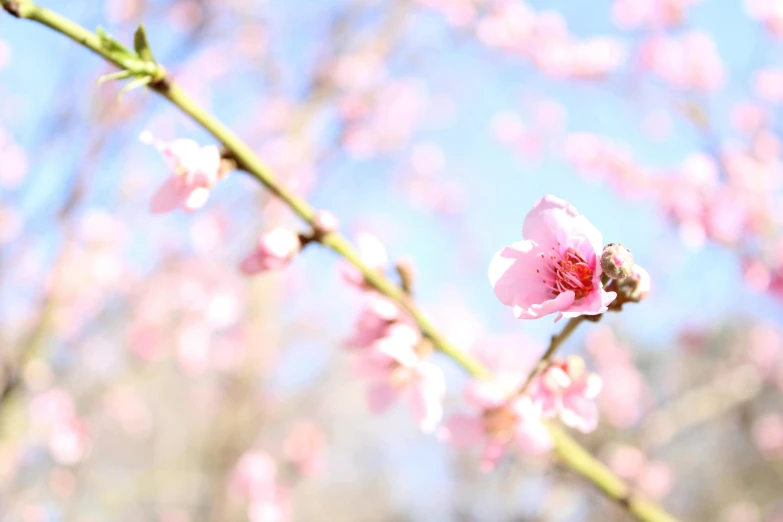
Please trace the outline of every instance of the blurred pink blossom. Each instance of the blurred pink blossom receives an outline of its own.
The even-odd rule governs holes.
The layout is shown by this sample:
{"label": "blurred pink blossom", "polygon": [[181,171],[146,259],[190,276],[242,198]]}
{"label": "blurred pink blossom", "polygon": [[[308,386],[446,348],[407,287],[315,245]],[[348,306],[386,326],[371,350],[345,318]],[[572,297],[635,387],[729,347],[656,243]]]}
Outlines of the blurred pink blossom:
{"label": "blurred pink blossom", "polygon": [[72,465],[82,460],[87,454],[89,450],[89,441],[86,429],[83,423],[75,417],[64,422],[60,422],[52,426],[49,438],[49,448],[53,458],[62,465]]}
{"label": "blurred pink blossom", "polygon": [[290,500],[288,492],[277,483],[277,464],[271,456],[261,450],[250,450],[243,454],[234,469],[229,483],[233,492],[248,499],[248,516],[251,522],[284,522],[290,518]]}
{"label": "blurred pink blossom", "polygon": [[[0,155],[4,159],[0,164],[0,187],[7,189],[15,189],[20,187],[28,173],[29,167],[28,156],[26,152],[16,141],[10,133],[6,133],[2,127],[0,127]],[[0,40],[0,70],[2,69],[3,53],[3,42]]]}
{"label": "blurred pink blossom", "polygon": [[762,100],[774,104],[780,104],[783,100],[783,70],[776,68],[764,68],[757,72],[753,83],[754,93]]}
{"label": "blurred pink blossom", "polygon": [[478,415],[455,414],[446,420],[440,434],[443,439],[458,447],[466,448],[483,444],[484,448],[480,467],[485,471],[493,469],[508,447],[514,441],[522,451],[535,454],[545,452],[551,449],[553,442],[547,429],[541,420],[542,412],[540,403],[534,403],[529,396],[513,396],[513,392],[495,381],[473,381],[466,390],[466,402],[479,411]]}
{"label": "blurred pink blossom", "polygon": [[725,76],[724,67],[714,40],[711,35],[698,31],[691,31],[677,36],[652,36],[641,45],[640,52],[641,64],[676,88],[713,91],[723,86]]}
{"label": "blurred pink blossom", "polygon": [[10,243],[19,237],[24,225],[22,214],[15,207],[0,205],[0,245]]}
{"label": "blurred pink blossom", "polygon": [[371,294],[367,304],[360,314],[354,327],[354,334],[346,342],[347,346],[354,348],[369,348],[378,340],[385,336],[389,327],[399,319],[401,314],[396,304],[390,300],[377,294]]}
{"label": "blurred pink blossom", "polygon": [[290,430],[283,443],[283,451],[286,458],[294,463],[302,476],[311,477],[322,473],[324,465],[324,453],[326,445],[326,437],[323,430],[316,424],[310,421],[299,421]]}
{"label": "blurred pink blossom", "polygon": [[301,244],[298,234],[286,228],[279,227],[263,234],[259,239],[256,249],[241,262],[240,269],[247,275],[253,275],[262,272],[279,269],[287,265],[300,250]]}
{"label": "blurred pink blossom", "polygon": [[763,375],[770,376],[783,359],[783,333],[780,328],[771,324],[755,324],[749,332],[747,349],[748,357],[757,367]]}
{"label": "blurred pink blossom", "polygon": [[377,414],[389,408],[398,397],[404,397],[407,401],[420,429],[425,432],[432,432],[441,421],[443,413],[442,403],[446,385],[443,373],[437,366],[425,359],[420,352],[422,339],[418,331],[409,325],[398,323],[389,327],[384,337],[376,341],[367,349],[357,354],[353,367],[353,374],[357,377],[369,380],[368,399],[371,410]]}
{"label": "blurred pink blossom", "polygon": [[684,21],[688,9],[694,4],[699,3],[703,0],[614,0],[611,11],[613,21],[622,29],[630,30],[643,26],[651,29],[672,27],[680,24]]}
{"label": "blurred pink blossom", "polygon": [[744,134],[752,134],[763,126],[767,118],[767,116],[764,108],[753,102],[744,102],[736,105],[732,112],[732,122],[734,127],[740,132]]}
{"label": "blurred pink blossom", "polygon": [[778,37],[783,37],[783,4],[778,0],[745,0],[746,9],[751,18],[762,22],[772,34]]}
{"label": "blurred pink blossom", "polygon": [[274,459],[268,453],[258,450],[251,450],[244,453],[235,466],[232,473],[230,484],[233,491],[240,495],[251,498],[257,496],[264,496],[269,489],[274,487],[275,482],[277,475],[277,465]]}
{"label": "blurred pink blossom", "polygon": [[156,139],[148,132],[143,132],[140,137],[142,142],[152,145],[162,154],[167,165],[173,175],[162,185],[154,196],[151,205],[151,212],[156,213],[165,213],[180,207],[187,211],[194,211],[204,206],[208,199],[212,188],[221,178],[221,157],[217,146],[208,146],[202,147],[192,140],[186,139],[179,139],[172,142],[164,142]]}
{"label": "blurred pink blossom", "polygon": [[107,20],[113,23],[118,24],[126,23],[139,18],[142,12],[144,4],[144,0],[107,0],[104,4],[104,12]]}
{"label": "blurred pink blossom", "polygon": [[594,401],[599,394],[602,387],[602,378],[596,374],[587,372],[585,368],[585,361],[579,356],[571,355],[564,361],[552,364],[537,376],[531,390],[531,396],[535,402],[540,402],[542,406],[542,416],[547,417],[559,416],[566,425],[587,433],[594,431],[598,424],[598,410]]}
{"label": "blurred pink blossom", "polygon": [[783,457],[783,415],[776,413],[769,413],[758,418],[754,423],[752,429],[753,438],[758,448],[769,458],[778,458]]}
{"label": "blurred pink blossom", "polygon": [[613,449],[608,460],[610,468],[622,478],[632,483],[648,496],[654,499],[660,499],[666,496],[672,488],[674,479],[671,468],[665,462],[654,460],[650,460],[637,448],[625,445],[620,445]]}
{"label": "blurred pink blossom", "polygon": [[640,418],[648,400],[649,392],[641,372],[635,367],[629,350],[617,340],[612,330],[607,327],[599,326],[588,332],[586,343],[586,349],[593,358],[598,372],[603,380],[603,386],[598,401],[602,419],[620,428],[628,428],[634,425]]}
{"label": "blurred pink blossom", "polygon": [[553,196],[543,196],[524,219],[523,235],[526,239],[506,247],[495,255],[489,267],[489,278],[497,297],[504,305],[513,307],[514,315],[520,319],[534,319],[553,313],[558,313],[557,318],[602,314],[617,294],[604,291],[601,282],[601,267],[598,261],[603,248],[601,233],[569,203]]}

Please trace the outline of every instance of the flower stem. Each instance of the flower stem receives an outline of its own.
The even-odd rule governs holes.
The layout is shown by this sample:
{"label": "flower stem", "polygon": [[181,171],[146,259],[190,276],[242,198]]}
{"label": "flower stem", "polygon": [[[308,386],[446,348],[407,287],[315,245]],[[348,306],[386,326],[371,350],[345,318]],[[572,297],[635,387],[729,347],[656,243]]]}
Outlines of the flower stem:
{"label": "flower stem", "polygon": [[564,341],[574,332],[579,325],[584,320],[585,316],[578,316],[569,320],[559,334],[552,336],[550,344],[545,352],[541,357],[517,393],[517,395],[521,395],[525,393],[534,379],[540,372],[544,370],[549,363],[551,358]]}
{"label": "flower stem", "polygon": [[[106,48],[98,36],[65,18],[28,0],[0,0],[0,5],[13,16],[38,22],[68,37],[103,57],[123,70],[142,71],[157,80],[150,83],[149,88],[166,98],[219,140],[241,169],[247,171],[287,204],[295,213],[312,226],[315,212],[309,203],[280,183],[275,175],[233,131],[203,109],[180,88],[167,77],[163,68],[153,62],[123,55]],[[479,378],[491,379],[492,375],[477,359],[453,345],[441,334],[407,294],[389,279],[363,264],[358,253],[345,237],[337,233],[328,233],[320,242],[346,259],[360,270],[368,283],[378,291],[396,302],[408,312],[417,323],[424,336],[430,339],[434,347],[456,362],[472,375]],[[549,424],[558,457],[572,469],[593,483],[610,498],[616,501],[641,522],[677,522],[656,504],[631,497],[629,488],[607,468],[593,457],[564,431],[560,427]],[[554,337],[547,353],[551,355],[580,322],[576,319],[571,319],[562,333]]]}

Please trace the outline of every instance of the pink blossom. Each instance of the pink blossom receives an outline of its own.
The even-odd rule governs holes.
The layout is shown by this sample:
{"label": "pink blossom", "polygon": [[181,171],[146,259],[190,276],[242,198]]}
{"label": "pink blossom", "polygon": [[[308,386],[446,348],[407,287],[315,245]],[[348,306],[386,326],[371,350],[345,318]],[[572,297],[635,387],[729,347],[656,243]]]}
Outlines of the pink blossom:
{"label": "pink blossom", "polygon": [[[0,168],[0,187],[11,190],[19,188],[27,175],[29,168],[29,162],[28,155],[24,149],[20,146],[12,136],[0,127],[0,154],[3,158]],[[0,40],[0,71],[3,67],[4,55],[4,51],[11,52],[6,47],[5,43]]]}
{"label": "pink blossom", "polygon": [[299,421],[291,429],[283,443],[283,451],[287,459],[294,463],[302,476],[313,476],[322,472],[324,463],[325,437],[324,431],[315,423],[308,421]]}
{"label": "pink blossom", "polygon": [[325,210],[318,210],[315,215],[312,222],[315,229],[320,233],[324,234],[336,231],[339,225],[339,222],[337,218],[332,212]]}
{"label": "pink blossom", "polygon": [[664,462],[656,460],[649,460],[640,449],[630,446],[622,445],[615,448],[609,458],[609,467],[622,478],[629,481],[649,496],[655,499],[664,498],[672,488],[674,478],[671,468]]}
{"label": "pink blossom", "polygon": [[538,375],[531,392],[534,401],[540,402],[542,406],[542,413],[544,417],[552,417],[559,416],[566,425],[587,433],[594,431],[598,424],[598,411],[595,401],[602,387],[602,380],[597,374],[586,372],[585,363],[581,357],[572,355],[565,361],[551,365]]}
{"label": "pink blossom", "polygon": [[752,134],[764,125],[766,118],[765,110],[761,106],[751,102],[743,102],[734,107],[732,114],[732,122],[734,127],[740,132],[746,134]]}
{"label": "pink blossom", "polygon": [[180,139],[170,142],[164,142],[156,139],[148,132],[143,132],[140,138],[142,142],[152,145],[162,154],[167,165],[171,170],[173,174],[159,189],[153,198],[150,210],[154,213],[165,213],[180,207],[187,211],[194,211],[204,206],[208,199],[212,188],[221,178],[221,154],[216,146],[200,146],[194,141],[187,139]]}
{"label": "pink blossom", "polygon": [[466,398],[469,404],[480,411],[479,415],[456,414],[447,420],[440,434],[442,438],[458,447],[469,447],[481,444],[484,446],[481,467],[484,471],[491,471],[513,441],[525,452],[536,454],[543,453],[551,449],[553,442],[549,433],[541,418],[542,414],[541,404],[534,402],[529,396],[514,396],[514,391],[495,381],[478,380],[471,383],[466,390]]}
{"label": "pink blossom", "polygon": [[106,18],[112,23],[119,24],[134,20],[141,16],[143,9],[143,2],[140,0],[109,0],[103,4]]}
{"label": "pink blossom", "polygon": [[747,342],[748,357],[765,377],[769,377],[776,367],[783,359],[783,333],[779,328],[769,324],[758,324],[753,326],[749,334]]}
{"label": "pink blossom", "polygon": [[289,263],[302,246],[298,235],[289,229],[278,227],[260,236],[256,250],[243,260],[240,267],[245,274],[250,275],[270,270],[280,269]]}
{"label": "pink blossom", "polygon": [[612,6],[612,17],[615,23],[622,29],[633,29],[643,25],[650,27],[671,27],[679,24],[684,21],[687,9],[693,4],[700,2],[702,0],[616,0]]}
{"label": "pink blossom", "polygon": [[371,410],[376,413],[384,412],[399,396],[404,396],[421,430],[425,432],[432,432],[441,421],[443,412],[442,402],[445,391],[445,378],[442,371],[435,365],[424,358],[421,352],[423,347],[419,333],[412,327],[398,322],[389,328],[385,337],[378,340],[367,350],[359,354],[353,368],[355,376],[371,380],[368,392],[368,399]]}
{"label": "pink blossom", "polygon": [[672,471],[669,465],[664,462],[652,460],[654,461],[647,461],[645,468],[637,480],[638,487],[647,495],[655,499],[659,499],[665,497],[669,492],[673,486],[674,478]]}
{"label": "pink blossom", "polygon": [[51,432],[49,438],[49,448],[53,458],[58,462],[64,465],[72,465],[82,460],[88,452],[89,448],[89,441],[86,429],[84,425],[81,421],[74,417],[65,421],[58,422],[51,427]]}
{"label": "pink blossom", "polygon": [[290,518],[290,500],[288,492],[276,483],[277,473],[277,466],[275,461],[265,452],[258,450],[252,450],[245,453],[234,468],[230,484],[234,491],[249,500],[248,511],[248,517],[251,522],[282,522]]}
{"label": "pink blossom", "polygon": [[750,17],[764,23],[769,31],[778,37],[783,37],[783,4],[778,0],[746,0],[745,4]]}
{"label": "pink blossom", "polygon": [[622,445],[613,449],[608,462],[609,467],[620,477],[627,480],[635,478],[643,472],[647,459],[643,452],[634,446]]}
{"label": "pink blossom", "polygon": [[347,340],[346,344],[352,348],[368,348],[386,335],[387,331],[392,324],[399,319],[400,315],[399,309],[395,303],[388,299],[376,294],[372,294],[365,308],[360,314],[354,328],[354,333],[351,338]]}
{"label": "pink blossom", "polygon": [[291,515],[291,503],[289,491],[279,486],[270,491],[266,496],[252,499],[248,508],[248,518],[250,522],[284,522],[290,519]]}
{"label": "pink blossom", "polygon": [[766,68],[757,72],[753,85],[755,94],[762,100],[774,104],[780,104],[783,100],[783,70],[775,68]]}
{"label": "pink blossom", "polygon": [[709,34],[698,31],[693,31],[677,36],[654,36],[642,44],[640,58],[643,65],[675,87],[683,89],[695,89],[707,91],[714,91],[722,86],[725,78],[724,67],[714,40]]}
{"label": "pink blossom", "polygon": [[634,425],[640,418],[649,393],[642,374],[634,365],[629,349],[618,342],[610,328],[600,326],[587,333],[586,348],[594,360],[603,379],[603,388],[598,399],[601,412],[602,419],[620,428],[628,428]]}
{"label": "pink blossom", "polygon": [[258,450],[252,450],[243,454],[233,470],[230,484],[234,492],[246,497],[250,498],[267,495],[270,489],[274,489],[274,485],[277,474],[277,465],[273,458],[265,452]]}
{"label": "pink blossom", "polygon": [[520,319],[534,319],[553,313],[558,313],[557,319],[604,313],[616,294],[604,291],[601,282],[600,255],[603,249],[601,233],[569,203],[553,196],[544,196],[534,206],[525,219],[522,232],[526,239],[506,247],[495,255],[489,267],[489,278],[497,297],[504,305],[513,307],[514,315]]}
{"label": "pink blossom", "polygon": [[617,69],[624,63],[627,53],[624,46],[618,41],[609,37],[596,37],[579,42],[563,43],[559,45],[544,47],[536,47],[535,62],[543,72],[555,77],[572,78],[594,78],[601,77]]}
{"label": "pink blossom", "polygon": [[752,432],[754,440],[758,448],[769,458],[773,458],[783,456],[783,415],[775,413],[771,413],[763,416],[756,420],[753,425]]}

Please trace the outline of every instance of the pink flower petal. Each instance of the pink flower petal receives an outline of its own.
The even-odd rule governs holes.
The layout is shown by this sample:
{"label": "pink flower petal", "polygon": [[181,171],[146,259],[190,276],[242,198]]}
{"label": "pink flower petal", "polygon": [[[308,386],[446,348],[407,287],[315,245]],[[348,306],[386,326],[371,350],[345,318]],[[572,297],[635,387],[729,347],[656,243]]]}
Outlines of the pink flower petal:
{"label": "pink flower petal", "polygon": [[566,425],[574,428],[585,433],[589,433],[595,430],[598,424],[598,411],[594,402],[580,394],[574,393],[570,393],[563,396],[563,409],[560,414],[561,418]]}
{"label": "pink flower petal", "polygon": [[542,273],[546,273],[547,268],[541,258],[542,252],[530,241],[521,241],[505,248],[494,256],[489,269],[489,278],[496,295],[503,304],[513,307],[515,316],[522,319],[533,319],[552,313],[567,309],[574,303],[574,292],[567,291],[555,296],[550,288],[543,283]]}
{"label": "pink flower petal", "polygon": [[505,452],[508,445],[507,443],[499,440],[490,438],[488,439],[483,452],[480,467],[483,472],[488,472],[495,468],[498,462]]}
{"label": "pink flower petal", "polygon": [[241,271],[247,275],[253,275],[257,273],[261,272],[265,270],[265,266],[263,261],[263,257],[256,252],[254,252],[248,256],[241,262],[240,267]]}
{"label": "pink flower petal", "polygon": [[385,382],[376,382],[371,385],[368,390],[368,403],[370,410],[374,413],[382,413],[388,409],[395,401],[398,395],[398,390]]}
{"label": "pink flower petal", "polygon": [[420,377],[418,381],[413,387],[410,399],[410,404],[413,414],[417,421],[421,430],[426,433],[433,432],[442,419],[443,415],[443,399],[446,387],[445,378],[441,370],[430,362],[421,362],[418,368]]}
{"label": "pink flower petal", "polygon": [[183,200],[185,193],[183,184],[175,177],[171,177],[163,183],[153,197],[150,209],[152,213],[164,213],[169,212],[177,208]]}
{"label": "pink flower petal", "polygon": [[461,414],[457,414],[448,418],[445,422],[440,434],[443,439],[457,447],[463,448],[467,448],[475,446],[481,443],[485,438],[483,418]]}
{"label": "pink flower petal", "polygon": [[466,385],[465,396],[468,403],[478,409],[489,409],[497,407],[505,403],[509,398],[509,390],[505,390],[499,383],[494,380],[473,380]]}
{"label": "pink flower petal", "polygon": [[183,206],[184,206],[185,210],[191,212],[201,208],[205,205],[209,197],[210,193],[209,189],[202,187],[194,187],[185,198]]}
{"label": "pink flower petal", "polygon": [[537,420],[530,420],[526,422],[518,424],[515,433],[515,439],[520,448],[526,452],[534,454],[540,454],[549,451],[553,446],[553,441],[549,432],[543,423]]}

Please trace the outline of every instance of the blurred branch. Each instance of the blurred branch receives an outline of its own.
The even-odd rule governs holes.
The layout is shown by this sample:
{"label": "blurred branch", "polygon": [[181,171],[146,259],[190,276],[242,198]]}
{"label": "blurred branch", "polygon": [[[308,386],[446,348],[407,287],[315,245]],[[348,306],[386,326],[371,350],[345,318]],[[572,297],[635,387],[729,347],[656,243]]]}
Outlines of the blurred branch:
{"label": "blurred branch", "polygon": [[[67,36],[123,69],[150,77],[148,87],[169,100],[219,140],[237,163],[239,168],[248,172],[288,205],[304,221],[313,226],[316,212],[307,202],[279,182],[276,176],[253,152],[248,145],[223,124],[199,106],[165,74],[165,69],[155,63],[122,51],[121,45],[112,41],[107,45],[106,40],[57,14],[26,0],[0,0],[0,4],[12,15],[40,23]],[[629,487],[560,428],[550,423],[549,427],[555,444],[555,451],[566,465],[595,484],[608,497],[626,509],[639,520],[645,522],[672,522],[676,520],[656,505],[635,495]],[[452,359],[475,377],[489,379],[493,376],[477,359],[454,346],[444,337],[402,289],[383,275],[362,263],[358,253],[343,235],[330,233],[319,238],[321,243],[346,259],[361,271],[368,284],[397,303],[409,313],[437,349]]]}
{"label": "blurred branch", "polygon": [[643,449],[648,450],[663,446],[680,434],[710,421],[755,398],[762,389],[762,380],[754,366],[750,364],[744,364],[736,368],[719,375],[705,385],[690,391],[680,396],[675,400],[649,415],[640,430],[639,443]]}

